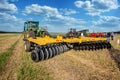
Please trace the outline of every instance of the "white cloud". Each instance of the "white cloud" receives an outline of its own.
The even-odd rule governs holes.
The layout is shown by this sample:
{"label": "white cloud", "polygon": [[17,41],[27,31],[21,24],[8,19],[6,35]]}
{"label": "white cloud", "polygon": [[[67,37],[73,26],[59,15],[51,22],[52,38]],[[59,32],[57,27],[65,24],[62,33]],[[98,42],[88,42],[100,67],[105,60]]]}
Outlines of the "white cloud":
{"label": "white cloud", "polygon": [[25,14],[29,14],[42,15],[49,17],[50,16],[54,16],[59,14],[57,9],[56,8],[52,8],[47,6],[41,6],[37,4],[33,4],[29,6],[27,6],[25,7],[25,11],[22,12]]}
{"label": "white cloud", "polygon": [[23,26],[24,20],[20,19],[19,19],[13,15],[6,13],[0,12],[0,30],[7,31],[19,31],[17,32],[22,31],[23,31]]}
{"label": "white cloud", "polygon": [[31,14],[36,15],[45,16],[46,18],[53,19],[59,19],[65,21],[65,20],[68,21],[70,20],[73,21],[76,19],[68,16],[65,16],[61,15],[57,8],[55,8],[47,6],[41,6],[37,4],[33,4],[29,6],[26,6],[24,11],[22,12],[27,15],[27,14]]}
{"label": "white cloud", "polygon": [[93,25],[97,27],[95,28],[104,29],[103,32],[105,30],[109,31],[113,31],[120,30],[120,18],[113,16],[100,16],[100,19],[97,21],[93,21]]}
{"label": "white cloud", "polygon": [[7,2],[9,1],[7,0],[0,0],[0,30],[5,31],[23,31],[23,20],[18,18],[16,16],[12,15],[17,12],[18,9],[15,4]]}
{"label": "white cloud", "polygon": [[6,22],[13,20],[11,21],[17,21],[17,18],[13,15],[12,15],[5,13],[0,13],[0,20]]}
{"label": "white cloud", "polygon": [[66,8],[64,9],[60,9],[60,13],[64,15],[69,15],[76,14],[78,12],[72,9],[68,9]]}
{"label": "white cloud", "polygon": [[18,9],[15,4],[9,3],[8,4],[7,0],[0,0],[0,12],[15,13],[16,13]]}
{"label": "white cloud", "polygon": [[[116,27],[120,26],[119,22],[120,24],[120,18],[113,16],[100,16],[100,19],[97,21],[92,22],[96,25],[107,27]],[[104,24],[104,25],[103,26],[103,24]],[[107,26],[108,25],[110,26]]]}
{"label": "white cloud", "polygon": [[94,16],[99,15],[102,13],[107,12],[113,9],[117,9],[119,7],[118,2],[117,0],[93,0],[91,1],[75,1],[75,3],[74,3],[76,7],[85,9],[86,10],[88,15]]}
{"label": "white cloud", "polygon": [[80,1],[76,1],[75,4],[78,8],[87,7],[87,8],[91,7],[91,5],[90,1],[84,1],[86,2]]}
{"label": "white cloud", "polygon": [[[24,12],[23,10],[23,14],[27,15],[26,16],[30,14],[31,15],[37,15],[39,17],[43,17],[42,22],[43,24],[48,25],[53,27],[54,26],[60,30],[60,27],[62,31],[64,28],[69,26],[70,27],[74,27],[82,25],[80,24],[85,24],[85,21],[81,19],[77,19],[69,16],[64,16],[66,15],[61,14],[57,8],[55,8],[48,6],[41,6],[37,4],[31,4],[33,5],[26,6]],[[73,13],[75,13],[71,11],[71,13],[66,13],[69,14],[69,15]]]}

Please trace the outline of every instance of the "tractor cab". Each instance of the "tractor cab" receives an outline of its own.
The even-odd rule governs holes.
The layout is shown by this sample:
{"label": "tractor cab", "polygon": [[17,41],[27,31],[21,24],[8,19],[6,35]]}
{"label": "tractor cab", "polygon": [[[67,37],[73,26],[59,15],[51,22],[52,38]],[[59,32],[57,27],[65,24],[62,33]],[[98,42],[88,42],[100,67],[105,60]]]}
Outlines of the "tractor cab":
{"label": "tractor cab", "polygon": [[28,21],[24,23],[24,31],[30,31],[31,30],[35,32],[36,34],[37,32],[37,31],[39,28],[39,22],[37,21]]}

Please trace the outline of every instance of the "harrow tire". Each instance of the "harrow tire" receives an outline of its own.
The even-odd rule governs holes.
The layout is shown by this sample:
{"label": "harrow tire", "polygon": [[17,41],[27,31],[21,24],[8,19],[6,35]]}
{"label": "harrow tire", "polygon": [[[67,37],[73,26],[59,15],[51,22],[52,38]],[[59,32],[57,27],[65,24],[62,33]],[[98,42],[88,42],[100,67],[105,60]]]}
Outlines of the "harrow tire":
{"label": "harrow tire", "polygon": [[60,54],[59,53],[58,47],[56,45],[55,47],[56,51],[56,55]]}
{"label": "harrow tire", "polygon": [[65,51],[65,49],[63,44],[62,47],[64,53]]}
{"label": "harrow tire", "polygon": [[44,48],[44,58],[45,60],[49,58],[49,54],[47,48]]}
{"label": "harrow tire", "polygon": [[63,52],[62,51],[61,46],[58,46],[59,50],[59,54]]}
{"label": "harrow tire", "polygon": [[56,55],[55,50],[55,48],[53,47],[51,47],[52,53],[52,57],[54,57]]}
{"label": "harrow tire", "polygon": [[33,50],[31,53],[31,57],[34,62],[38,62],[39,61],[44,60],[44,54],[42,50],[36,49],[38,50]]}
{"label": "harrow tire", "polygon": [[65,47],[66,51],[70,50],[69,49],[66,44]]}
{"label": "harrow tire", "polygon": [[42,49],[39,49],[39,58],[40,60],[44,60],[44,53]]}
{"label": "harrow tire", "polygon": [[54,45],[55,55],[57,55],[57,49]]}
{"label": "harrow tire", "polygon": [[60,53],[60,48],[61,47],[57,46],[58,52],[59,55]]}
{"label": "harrow tire", "polygon": [[29,37],[31,37],[35,39],[36,37],[35,36],[35,32],[32,30],[30,30],[29,33]]}
{"label": "harrow tire", "polygon": [[61,50],[61,52],[62,54],[64,50],[63,49],[62,45],[60,46]]}
{"label": "harrow tire", "polygon": [[49,52],[49,58],[53,57],[52,56],[52,52],[53,53],[51,48],[50,47],[48,48]]}
{"label": "harrow tire", "polygon": [[63,46],[66,53],[67,49],[66,45]]}

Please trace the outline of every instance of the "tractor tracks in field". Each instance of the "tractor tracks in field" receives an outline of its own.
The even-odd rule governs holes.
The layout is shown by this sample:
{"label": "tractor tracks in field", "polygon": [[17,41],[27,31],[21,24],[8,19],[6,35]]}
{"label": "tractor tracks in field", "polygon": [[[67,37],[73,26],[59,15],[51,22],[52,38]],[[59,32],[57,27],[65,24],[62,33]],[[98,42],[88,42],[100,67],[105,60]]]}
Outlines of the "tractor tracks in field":
{"label": "tractor tracks in field", "polygon": [[0,80],[17,80],[17,67],[19,66],[21,59],[20,54],[22,53],[22,49],[23,45],[22,37],[21,36],[18,40],[18,42],[15,47],[13,51],[12,50],[12,54],[9,59],[5,67],[4,66],[4,70],[3,70],[1,75],[0,76]]}
{"label": "tractor tracks in field", "polygon": [[112,48],[109,50],[109,53],[112,59],[114,60],[117,65],[120,71],[120,50]]}
{"label": "tractor tracks in field", "polygon": [[12,44],[13,44],[18,40],[19,36],[19,34],[17,38],[17,36],[9,37],[8,39],[2,40],[0,42],[0,53],[6,52],[5,51],[9,48],[10,48]]}

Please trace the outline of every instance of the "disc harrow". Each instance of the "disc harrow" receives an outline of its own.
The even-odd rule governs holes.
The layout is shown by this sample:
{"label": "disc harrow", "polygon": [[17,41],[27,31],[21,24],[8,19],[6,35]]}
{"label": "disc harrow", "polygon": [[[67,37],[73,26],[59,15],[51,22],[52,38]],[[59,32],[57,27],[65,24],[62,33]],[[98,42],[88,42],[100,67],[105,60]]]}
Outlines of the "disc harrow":
{"label": "disc harrow", "polygon": [[[50,41],[48,41],[42,45],[43,44],[39,44],[40,42],[38,42],[38,45],[36,47],[31,53],[31,56],[32,60],[36,62],[49,59],[55,56],[65,52],[71,49],[78,50],[93,50],[91,51],[95,50],[106,49],[110,49],[112,47],[110,43],[106,40],[101,38],[97,39],[99,38],[84,38],[86,37],[82,38],[63,38],[60,37],[56,38],[50,38],[49,39]],[[48,36],[46,39],[46,37],[39,39],[39,41],[42,40],[40,41],[45,40],[45,42],[47,38],[48,39]],[[36,42],[37,44],[37,41],[36,40],[32,40],[30,38],[30,42],[31,40],[34,44]],[[51,40],[52,43],[50,43]]]}

